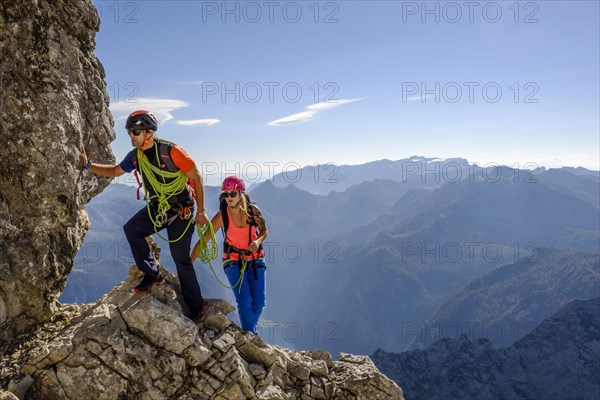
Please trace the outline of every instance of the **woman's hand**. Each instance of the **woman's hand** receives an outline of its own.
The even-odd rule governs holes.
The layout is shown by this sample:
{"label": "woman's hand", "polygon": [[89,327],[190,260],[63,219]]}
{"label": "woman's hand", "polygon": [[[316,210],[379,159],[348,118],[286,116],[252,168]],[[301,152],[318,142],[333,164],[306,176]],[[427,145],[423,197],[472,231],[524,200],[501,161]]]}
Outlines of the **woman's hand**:
{"label": "woman's hand", "polygon": [[261,243],[259,240],[254,240],[256,241],[253,241],[249,244],[248,249],[250,251],[253,253],[257,251],[258,251],[259,247]]}

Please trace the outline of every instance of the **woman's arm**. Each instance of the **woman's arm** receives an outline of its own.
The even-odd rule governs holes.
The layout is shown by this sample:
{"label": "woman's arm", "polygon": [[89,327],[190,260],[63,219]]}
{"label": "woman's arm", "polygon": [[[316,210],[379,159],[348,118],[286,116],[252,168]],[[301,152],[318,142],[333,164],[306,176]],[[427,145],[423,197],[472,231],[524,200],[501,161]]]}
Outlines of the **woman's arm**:
{"label": "woman's arm", "polygon": [[266,223],[262,214],[259,208],[254,204],[250,204],[253,210],[254,220],[258,227],[260,234],[258,238],[254,241],[250,243],[248,249],[253,252],[257,251],[259,246],[264,242],[268,235],[268,229]]}
{"label": "woman's arm", "polygon": [[[214,232],[217,232],[223,225],[223,221],[222,216],[220,211],[218,211],[214,216],[211,221],[211,223],[213,227]],[[207,243],[210,239],[208,230],[205,235],[205,239]]]}

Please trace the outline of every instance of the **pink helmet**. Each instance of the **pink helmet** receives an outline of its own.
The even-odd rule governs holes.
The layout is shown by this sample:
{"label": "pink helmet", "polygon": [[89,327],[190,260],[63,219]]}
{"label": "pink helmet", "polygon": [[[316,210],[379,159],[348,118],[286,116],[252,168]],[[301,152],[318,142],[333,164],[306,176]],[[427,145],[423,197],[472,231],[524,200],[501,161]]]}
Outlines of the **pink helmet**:
{"label": "pink helmet", "polygon": [[224,191],[233,191],[231,190],[245,191],[245,184],[243,179],[236,176],[229,176],[223,181],[221,189]]}

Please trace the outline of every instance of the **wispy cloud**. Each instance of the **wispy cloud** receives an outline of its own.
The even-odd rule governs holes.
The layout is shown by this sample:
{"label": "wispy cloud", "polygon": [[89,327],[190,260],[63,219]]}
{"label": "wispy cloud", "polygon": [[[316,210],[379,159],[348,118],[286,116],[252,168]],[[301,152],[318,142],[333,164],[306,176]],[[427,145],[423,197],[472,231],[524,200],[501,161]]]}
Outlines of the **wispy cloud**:
{"label": "wispy cloud", "polygon": [[419,100],[423,102],[424,102],[427,97],[431,97],[433,95],[427,94],[423,95],[406,97],[403,101],[405,102],[410,101],[412,102],[413,101]]}
{"label": "wispy cloud", "polygon": [[357,99],[342,99],[335,102],[322,102],[310,105],[305,108],[309,111],[305,111],[284,117],[268,123],[268,124],[273,126],[304,122],[314,117],[317,113],[321,111],[326,110],[357,101],[362,100],[361,97]]}
{"label": "wispy cloud", "polygon": [[200,119],[196,120],[182,120],[176,121],[177,124],[185,126],[211,126],[216,124],[220,122],[220,120],[216,119]]}
{"label": "wispy cloud", "polygon": [[273,126],[278,125],[290,124],[293,123],[304,122],[313,117],[316,112],[314,111],[305,111],[275,120],[268,123],[268,124]]}
{"label": "wispy cloud", "polygon": [[110,108],[118,121],[121,120],[126,119],[131,112],[142,109],[150,111],[157,117],[160,126],[161,125],[174,118],[172,112],[178,109],[190,106],[187,102],[181,100],[173,99],[145,98],[138,98],[135,102],[131,101],[123,102],[125,101],[111,103]]}

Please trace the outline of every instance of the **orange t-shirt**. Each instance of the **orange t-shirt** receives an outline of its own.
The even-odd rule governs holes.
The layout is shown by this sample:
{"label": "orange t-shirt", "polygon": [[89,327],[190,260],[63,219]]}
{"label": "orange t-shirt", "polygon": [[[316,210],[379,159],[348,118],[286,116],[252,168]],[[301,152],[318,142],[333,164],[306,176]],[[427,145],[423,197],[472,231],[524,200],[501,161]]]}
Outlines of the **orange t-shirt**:
{"label": "orange t-shirt", "polygon": [[195,167],[195,163],[192,158],[184,149],[177,145],[172,146],[170,154],[174,164],[186,175]]}

